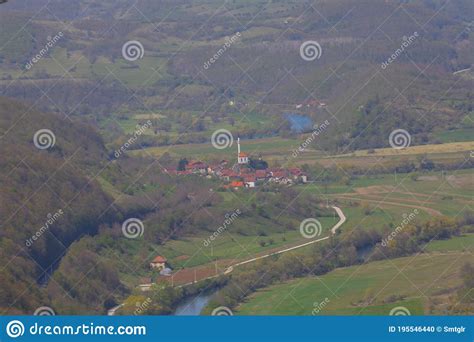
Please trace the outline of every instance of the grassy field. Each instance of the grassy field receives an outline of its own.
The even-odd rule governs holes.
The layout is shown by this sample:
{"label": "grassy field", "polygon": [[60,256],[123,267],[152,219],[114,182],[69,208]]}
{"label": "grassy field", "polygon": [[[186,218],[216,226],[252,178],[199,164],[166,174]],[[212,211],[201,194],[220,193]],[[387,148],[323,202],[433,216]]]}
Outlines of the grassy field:
{"label": "grassy field", "polygon": [[[238,219],[227,231],[219,235],[207,248],[204,244],[204,240],[209,238],[212,233],[204,235],[169,241],[163,246],[157,247],[161,254],[167,257],[174,268],[187,267],[191,267],[208,263],[217,260],[231,259],[240,260],[244,260],[254,257],[256,254],[287,245],[293,245],[308,242],[308,239],[303,238],[297,226],[295,226],[295,230],[275,233],[265,233],[265,236],[254,235],[252,236],[246,236],[236,233],[239,223]],[[338,218],[319,218],[323,228],[321,237],[325,236],[327,231],[337,222]],[[260,241],[265,242],[265,246],[260,246]]]}
{"label": "grassy field", "polygon": [[325,185],[318,182],[297,187],[303,191],[319,194],[324,198],[340,201],[344,208],[350,207],[351,202],[362,204],[366,202],[371,207],[378,207],[386,211],[392,211],[398,214],[407,213],[416,208],[421,208],[422,215],[431,215],[430,211],[424,210],[422,208],[430,208],[444,215],[455,217],[461,215],[464,208],[472,203],[472,193],[474,189],[472,170],[461,170],[450,172],[429,172],[417,175],[416,179],[407,174],[394,175],[390,174],[357,177],[348,184],[332,183]]}
{"label": "grassy field", "polygon": [[432,144],[412,146],[403,149],[385,148],[376,149],[370,150],[358,150],[353,153],[336,156],[333,157],[341,157],[354,156],[358,157],[370,155],[387,156],[407,155],[416,154],[416,155],[423,154],[431,154],[448,153],[455,152],[470,151],[474,149],[474,141],[465,141],[461,142],[455,142],[440,144]]}
{"label": "grassy field", "polygon": [[[209,142],[201,144],[185,144],[147,148],[146,152],[158,158],[166,152],[173,156],[184,157],[193,157],[193,159],[200,159],[207,160],[217,158],[223,158],[231,160],[235,159],[237,152],[236,142],[234,141],[233,145],[225,149],[215,149],[211,143],[211,135],[209,135]],[[285,156],[290,155],[291,151],[300,145],[301,141],[294,139],[285,139],[278,137],[266,138],[249,140],[245,140],[241,142],[244,150],[248,153],[255,155],[261,154],[265,158],[276,155]],[[147,154],[143,151],[138,150],[129,152],[134,155],[142,155]]]}
{"label": "grassy field", "polygon": [[474,234],[465,234],[465,235],[457,237],[452,238],[447,240],[441,240],[433,241],[428,245],[426,246],[425,250],[431,252],[437,251],[440,252],[463,251],[469,251],[472,253],[474,250]]}
{"label": "grassy field", "polygon": [[463,142],[472,141],[474,134],[474,129],[472,128],[462,128],[464,129],[459,129],[440,132],[436,134],[435,133],[435,137],[439,139],[440,141],[444,143],[455,142]]}
{"label": "grassy field", "polygon": [[[271,164],[292,165],[312,164],[316,163],[326,166],[335,166],[343,168],[350,166],[359,166],[364,167],[386,165],[403,162],[417,162],[419,157],[428,154],[430,159],[436,162],[458,162],[466,158],[474,148],[474,141],[464,141],[449,143],[412,146],[402,150],[396,150],[392,148],[386,148],[371,150],[359,150],[351,153],[335,155],[330,155],[324,152],[308,148],[293,158],[293,152],[304,142],[306,135],[293,138],[285,138],[277,137],[261,138],[242,141],[243,150],[255,156],[261,156]],[[217,149],[212,146],[211,139],[213,129],[207,131],[208,142],[199,144],[181,144],[147,148],[146,151],[129,151],[133,155],[142,155],[147,153],[158,158],[166,152],[175,157],[192,157],[197,159],[210,160],[217,158],[224,158],[229,159],[233,158],[236,152],[235,144],[225,149]],[[237,123],[234,128],[230,125],[223,127],[232,132],[250,124],[244,120]],[[128,122],[128,128],[135,129],[136,120]],[[210,128],[222,128],[222,125],[216,126]],[[260,120],[257,115],[254,120]]]}
{"label": "grassy field", "polygon": [[[442,254],[436,253],[374,262],[360,266],[337,269],[323,276],[297,279],[261,290],[249,297],[247,301],[237,308],[237,315],[309,315],[313,314],[326,315],[388,315],[391,309],[401,306],[406,307],[412,315],[430,314],[427,308],[428,298],[439,295],[444,290],[452,288],[462,284],[458,274],[459,269],[469,255],[468,253],[458,253]],[[315,312],[315,308],[319,308],[319,312]]]}

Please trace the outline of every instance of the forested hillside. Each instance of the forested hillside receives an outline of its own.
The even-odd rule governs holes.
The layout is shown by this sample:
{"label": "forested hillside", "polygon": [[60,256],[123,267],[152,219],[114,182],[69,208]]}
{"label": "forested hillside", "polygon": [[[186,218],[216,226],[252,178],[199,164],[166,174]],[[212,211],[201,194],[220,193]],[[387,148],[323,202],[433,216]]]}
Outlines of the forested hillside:
{"label": "forested hillside", "polygon": [[[97,232],[99,224],[110,219],[111,213],[107,210],[111,200],[99,187],[93,176],[100,170],[104,161],[105,151],[100,137],[88,127],[61,116],[42,113],[18,102],[0,98],[0,132],[1,136],[0,153],[0,214],[2,218],[0,234],[0,259],[3,266],[0,278],[0,307],[8,312],[30,312],[46,300],[44,291],[37,285],[45,280],[51,270],[66,252],[69,245],[85,234],[93,234]],[[43,150],[36,147],[34,143],[35,132],[46,128],[54,132],[55,142],[51,148]],[[12,303],[12,298],[18,298],[18,302]]]}

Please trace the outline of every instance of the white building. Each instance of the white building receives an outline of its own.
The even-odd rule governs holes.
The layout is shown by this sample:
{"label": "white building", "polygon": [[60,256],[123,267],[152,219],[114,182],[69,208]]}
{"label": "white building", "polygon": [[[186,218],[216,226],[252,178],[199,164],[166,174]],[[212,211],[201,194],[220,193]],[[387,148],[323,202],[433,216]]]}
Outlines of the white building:
{"label": "white building", "polygon": [[237,139],[238,151],[238,164],[247,164],[249,163],[249,159],[247,154],[243,152],[241,152],[240,145],[240,138]]}

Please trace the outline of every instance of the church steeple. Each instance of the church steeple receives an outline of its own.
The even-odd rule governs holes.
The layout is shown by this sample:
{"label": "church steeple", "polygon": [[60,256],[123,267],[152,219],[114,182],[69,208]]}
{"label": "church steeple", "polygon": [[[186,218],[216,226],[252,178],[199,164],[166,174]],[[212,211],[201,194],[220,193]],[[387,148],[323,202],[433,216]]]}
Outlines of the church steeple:
{"label": "church steeple", "polygon": [[248,164],[249,160],[248,159],[248,155],[246,153],[242,152],[241,153],[240,143],[240,139],[239,136],[237,140],[238,152],[238,164]]}

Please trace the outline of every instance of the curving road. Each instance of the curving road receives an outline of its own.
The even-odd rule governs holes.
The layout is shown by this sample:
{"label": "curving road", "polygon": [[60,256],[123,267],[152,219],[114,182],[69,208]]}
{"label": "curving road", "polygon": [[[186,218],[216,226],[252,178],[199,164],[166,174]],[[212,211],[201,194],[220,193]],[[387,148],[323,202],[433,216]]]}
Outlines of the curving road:
{"label": "curving road", "polygon": [[[314,240],[281,250],[243,261],[230,266],[222,273],[227,274],[231,273],[234,269],[236,267],[250,263],[262,259],[275,255],[281,254],[313,244],[322,241],[329,239],[330,235],[326,236],[326,237]],[[345,223],[346,219],[345,215],[339,207],[333,206],[332,207],[336,212],[339,217],[339,221],[331,228],[331,233],[332,235],[336,234],[337,230]],[[194,284],[199,281],[215,278],[221,275],[221,273],[217,275],[201,279],[195,282],[191,282],[189,283],[176,286],[177,287],[183,287],[189,285]],[[108,315],[114,315],[115,313],[123,304],[121,304],[113,308],[108,311]]]}
{"label": "curving road", "polygon": [[[239,266],[259,260],[265,258],[275,255],[280,254],[300,248],[322,241],[330,238],[330,236],[326,236],[326,237],[311,241],[295,246],[278,251],[250,259],[237,263],[227,268],[224,274],[228,274],[228,273],[232,272],[233,268]],[[333,206],[332,207],[338,215],[340,219],[331,229],[331,233],[332,235],[336,234],[337,229],[345,223],[346,219],[345,215],[339,207]]]}

